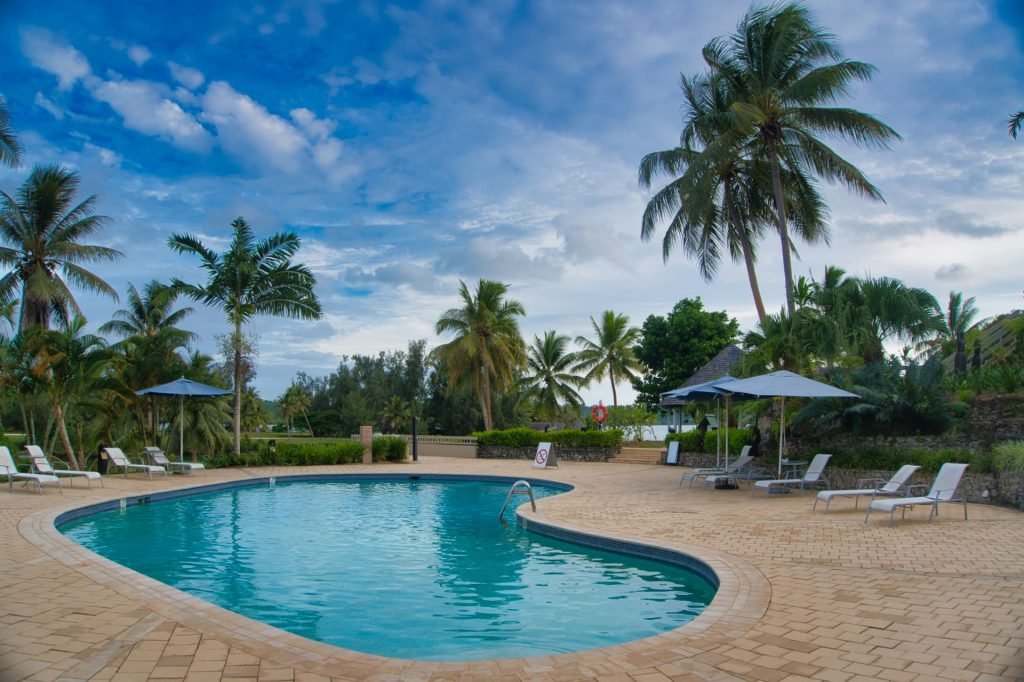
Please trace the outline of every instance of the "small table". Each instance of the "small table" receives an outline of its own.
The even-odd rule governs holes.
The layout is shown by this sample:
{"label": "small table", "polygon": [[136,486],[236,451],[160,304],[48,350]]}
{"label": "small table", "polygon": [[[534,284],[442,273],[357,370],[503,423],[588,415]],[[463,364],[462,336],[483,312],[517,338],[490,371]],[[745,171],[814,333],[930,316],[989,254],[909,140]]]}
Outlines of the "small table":
{"label": "small table", "polygon": [[788,460],[784,459],[781,463],[781,468],[784,478],[787,473],[795,473],[810,463],[807,461]]}

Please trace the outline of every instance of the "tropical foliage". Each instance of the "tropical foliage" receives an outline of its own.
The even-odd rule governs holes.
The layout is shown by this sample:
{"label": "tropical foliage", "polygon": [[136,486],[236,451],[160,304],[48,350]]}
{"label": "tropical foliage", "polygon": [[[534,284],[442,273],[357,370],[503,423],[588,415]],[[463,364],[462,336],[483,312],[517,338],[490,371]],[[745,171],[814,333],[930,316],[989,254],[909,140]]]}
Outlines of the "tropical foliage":
{"label": "tropical foliage", "polygon": [[640,338],[640,329],[630,326],[628,316],[607,310],[602,314],[600,323],[591,316],[590,320],[594,333],[593,340],[579,335],[575,342],[582,348],[577,352],[575,371],[583,373],[584,386],[608,378],[611,385],[613,407],[618,405],[616,384],[623,381],[634,381],[645,368],[643,364],[636,356],[634,348]]}
{"label": "tropical foliage", "polygon": [[10,166],[17,166],[23,151],[15,133],[10,123],[9,115],[7,111],[6,101],[0,95],[0,164]]}
{"label": "tropical foliage", "polygon": [[570,340],[568,336],[558,334],[554,331],[547,331],[543,338],[535,336],[532,345],[528,347],[527,370],[523,380],[526,393],[534,402],[534,414],[541,421],[569,421],[568,415],[575,417],[584,401],[576,390],[581,384],[583,380],[572,372],[572,367],[576,360],[576,354],[568,350]]}

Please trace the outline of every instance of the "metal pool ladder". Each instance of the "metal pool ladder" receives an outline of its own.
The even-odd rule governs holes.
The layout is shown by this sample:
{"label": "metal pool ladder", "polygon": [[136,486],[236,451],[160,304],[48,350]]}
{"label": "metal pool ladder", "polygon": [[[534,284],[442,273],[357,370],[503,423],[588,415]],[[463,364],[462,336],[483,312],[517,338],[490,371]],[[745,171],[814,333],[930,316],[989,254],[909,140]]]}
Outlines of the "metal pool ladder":
{"label": "metal pool ladder", "polygon": [[502,519],[505,511],[513,495],[522,494],[528,495],[530,500],[531,505],[534,512],[537,510],[535,500],[530,483],[525,480],[517,480],[511,487],[499,514],[499,519]]}

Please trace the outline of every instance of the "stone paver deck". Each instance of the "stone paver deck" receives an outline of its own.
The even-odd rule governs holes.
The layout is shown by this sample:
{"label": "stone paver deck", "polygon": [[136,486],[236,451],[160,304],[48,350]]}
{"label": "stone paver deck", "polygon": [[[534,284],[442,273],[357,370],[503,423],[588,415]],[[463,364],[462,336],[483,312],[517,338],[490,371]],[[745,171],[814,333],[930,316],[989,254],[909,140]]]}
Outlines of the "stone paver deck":
{"label": "stone paver deck", "polygon": [[[921,507],[890,529],[882,515],[865,526],[862,514],[840,499],[828,515],[812,511],[810,494],[751,498],[749,492],[677,488],[681,469],[661,466],[565,462],[555,471],[536,471],[529,462],[430,458],[414,464],[212,471],[209,475],[149,481],[142,477],[106,477],[106,488],[67,487],[38,495],[23,488],[0,492],[0,682],[65,680],[269,682],[273,680],[603,680],[607,682],[659,682],[667,680],[861,681],[870,680],[1024,680],[1024,513],[972,504],[968,523],[951,505],[930,525]],[[702,557],[719,573],[723,584],[713,604],[695,621],[675,631],[636,642],[573,654],[523,659],[445,663],[384,659],[316,643],[237,616],[104,560],[64,539],[51,522],[63,510],[102,500],[221,480],[287,474],[378,472],[481,473],[560,480],[576,485],[574,492],[545,499],[526,517],[571,529],[679,549]]]}

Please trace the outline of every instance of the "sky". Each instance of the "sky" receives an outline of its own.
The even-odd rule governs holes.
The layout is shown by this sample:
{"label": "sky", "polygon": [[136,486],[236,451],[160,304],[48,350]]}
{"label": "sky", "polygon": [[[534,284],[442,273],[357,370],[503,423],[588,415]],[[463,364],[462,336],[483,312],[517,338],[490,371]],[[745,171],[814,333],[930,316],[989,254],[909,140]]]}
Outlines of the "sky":
{"label": "sky", "polygon": [[[660,239],[640,241],[640,219],[649,196],[636,182],[642,155],[678,145],[682,112],[678,76],[702,71],[701,47],[710,39],[730,33],[751,5],[735,0],[574,1],[434,0],[387,3],[351,0],[283,0],[279,2],[118,0],[99,2],[0,0],[0,88],[27,153],[19,169],[0,168],[0,189],[13,194],[35,164],[60,163],[81,173],[81,197],[95,193],[111,225],[94,241],[123,251],[124,259],[91,268],[119,291],[155,280],[203,281],[197,258],[173,254],[165,244],[172,233],[192,233],[216,251],[227,247],[231,220],[243,215],[260,237],[289,228],[303,239],[298,259],[314,271],[325,317],[317,323],[258,317],[247,330],[259,338],[257,389],[266,400],[280,396],[298,370],[319,377],[336,369],[342,356],[405,349],[410,339],[442,344],[433,327],[444,311],[458,304],[458,281],[500,280],[528,311],[520,325],[527,342],[547,331],[594,337],[591,320],[610,308],[640,326],[648,315],[666,315],[682,297],[700,297],[709,310],[725,310],[749,331],[757,319],[742,264],[724,262],[714,282],[704,282],[682,252],[663,260]],[[1023,307],[1021,266],[1024,220],[1024,140],[1011,140],[1005,122],[1024,105],[1024,7],[1015,0],[820,0],[807,3],[820,23],[835,34],[847,57],[875,64],[878,73],[842,103],[881,118],[904,137],[887,152],[831,143],[881,188],[884,204],[828,187],[832,236],[830,246],[797,245],[796,275],[819,275],[831,264],[857,276],[891,276],[932,292],[944,304],[952,289],[974,297],[983,317]],[[769,312],[784,305],[780,245],[770,237],[759,248],[758,275]],[[196,304],[184,326],[200,334],[199,349],[214,355],[217,335],[229,331],[222,312]],[[121,304],[85,293],[78,297],[93,331]],[[588,403],[612,400],[606,381],[582,392]],[[620,385],[620,401],[632,401],[632,388]]]}

